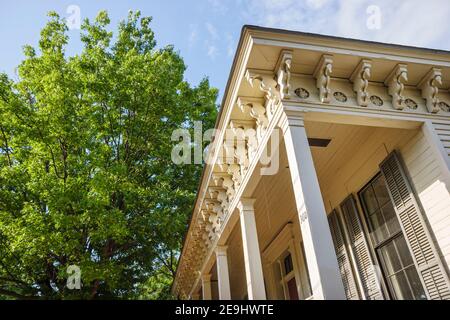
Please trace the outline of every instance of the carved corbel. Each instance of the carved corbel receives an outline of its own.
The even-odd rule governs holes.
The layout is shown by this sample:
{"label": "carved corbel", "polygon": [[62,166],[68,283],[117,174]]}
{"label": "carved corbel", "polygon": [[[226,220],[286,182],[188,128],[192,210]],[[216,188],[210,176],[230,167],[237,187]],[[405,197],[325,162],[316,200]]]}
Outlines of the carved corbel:
{"label": "carved corbel", "polygon": [[235,152],[234,144],[234,140],[231,138],[229,133],[227,132],[224,139],[222,148],[223,148],[222,158],[222,162],[219,164],[230,164],[234,162],[234,150]]}
{"label": "carved corbel", "polygon": [[211,186],[209,186],[207,191],[210,199],[217,199],[218,193],[220,188],[219,187]]}
{"label": "carved corbel", "polygon": [[245,100],[242,98],[237,98],[237,104],[240,110],[245,114],[249,114],[255,120],[256,124],[256,136],[257,142],[261,141],[263,136],[267,129],[269,122],[266,116],[266,109],[260,102],[252,101],[252,102]]}
{"label": "carved corbel", "polygon": [[211,224],[212,230],[212,231],[216,233],[220,232],[220,228],[222,219],[223,217],[222,213],[222,208],[219,202],[217,201],[213,201],[209,203],[209,209],[211,210],[208,219],[208,223]]}
{"label": "carved corbel", "polygon": [[358,65],[351,76],[350,79],[353,84],[353,89],[356,94],[358,106],[359,105],[363,107],[367,107],[370,101],[369,96],[368,89],[369,81],[371,74],[371,69],[372,65],[370,60],[362,60]]}
{"label": "carved corbel", "polygon": [[228,173],[231,175],[233,183],[234,183],[234,189],[237,189],[240,185],[242,181],[242,177],[241,170],[240,166],[237,164],[230,164],[228,168]]}
{"label": "carved corbel", "polygon": [[436,68],[432,68],[421,81],[417,87],[422,90],[422,97],[426,100],[426,104],[427,108],[430,113],[437,113],[440,109],[439,104],[439,100],[437,96],[439,91],[438,86],[442,84],[442,73],[441,69]]}
{"label": "carved corbel", "polygon": [[392,71],[386,79],[385,84],[388,88],[388,92],[392,99],[392,104],[395,109],[400,110],[404,109],[404,95],[403,97],[404,83],[408,80],[407,71],[407,65],[403,64],[398,64]]}
{"label": "carved corbel", "polygon": [[235,193],[234,183],[229,174],[227,173],[214,173],[213,175],[213,179],[216,185],[218,186],[222,186],[226,191],[226,193],[228,197],[228,201],[230,201],[234,195]]}
{"label": "carved corbel", "polygon": [[209,235],[209,231],[205,230],[205,231],[202,236],[202,240],[204,241],[205,245],[208,249],[212,246],[212,241],[210,239]]}
{"label": "carved corbel", "polygon": [[218,235],[220,233],[221,227],[221,221],[220,217],[216,214],[215,214],[211,216],[211,223],[213,230],[214,233]]}
{"label": "carved corbel", "polygon": [[276,74],[277,89],[279,90],[281,99],[290,99],[290,83],[291,73],[290,68],[291,70],[292,56],[292,51],[287,50],[283,50],[280,55],[277,63],[275,68]]}
{"label": "carved corbel", "polygon": [[217,186],[210,186],[209,185],[208,190],[209,199],[214,200],[220,201],[219,198],[221,193],[225,193],[225,192],[224,188]]}
{"label": "carved corbel", "polygon": [[[220,172],[214,172],[212,175],[212,179],[214,183],[214,186],[219,187],[223,187],[223,182],[224,178],[228,176],[229,175],[225,172],[227,171],[220,170]],[[220,166],[218,165],[216,166],[220,168]]]}
{"label": "carved corbel", "polygon": [[226,176],[223,180],[222,185],[226,190],[226,193],[228,197],[229,201],[234,197],[235,192],[235,188],[234,183],[230,176]]}
{"label": "carved corbel", "polygon": [[218,192],[217,199],[220,203],[223,210],[223,213],[226,214],[227,209],[228,211],[228,206],[229,204],[227,194],[225,189],[223,189]]}
{"label": "carved corbel", "polygon": [[221,202],[217,201],[214,205],[212,210],[219,220],[222,220],[223,216],[223,211],[224,213]]}
{"label": "carved corbel", "polygon": [[230,123],[231,137],[235,142],[235,148],[234,155],[238,163],[241,167],[242,176],[249,165],[249,159],[256,153],[257,145],[255,144],[256,140],[255,138],[256,134],[254,127],[254,121],[232,120]]}
{"label": "carved corbel", "polygon": [[314,77],[316,80],[316,85],[319,91],[319,98],[322,103],[329,103],[331,100],[331,90],[330,86],[333,60],[332,61],[333,56],[329,55],[323,55],[320,60],[316,68],[314,73]]}
{"label": "carved corbel", "polygon": [[264,106],[266,110],[266,115],[269,122],[274,115],[276,108],[280,105],[280,100],[278,96],[274,91],[271,86],[266,83],[266,80],[273,81],[273,79],[267,79],[262,75],[254,72],[250,70],[247,70],[245,76],[251,87],[255,87],[257,82],[259,82],[259,90],[263,92],[265,97],[265,101]]}
{"label": "carved corbel", "polygon": [[215,224],[213,222],[209,222],[208,220],[208,222],[205,229],[206,233],[207,236],[211,243],[212,242],[214,241],[216,236],[217,236],[217,233],[215,228]]}

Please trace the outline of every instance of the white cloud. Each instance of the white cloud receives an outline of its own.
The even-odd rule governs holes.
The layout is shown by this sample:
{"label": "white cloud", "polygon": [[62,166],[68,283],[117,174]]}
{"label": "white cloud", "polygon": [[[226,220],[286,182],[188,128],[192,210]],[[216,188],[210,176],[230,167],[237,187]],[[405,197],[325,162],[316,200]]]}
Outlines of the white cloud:
{"label": "white cloud", "polygon": [[208,57],[209,57],[214,60],[216,57],[218,53],[218,50],[216,46],[212,44],[207,44],[207,53]]}
{"label": "white cloud", "polygon": [[217,40],[219,38],[217,30],[211,23],[207,22],[205,24],[206,29],[210,36],[213,40]]}
{"label": "white cloud", "polygon": [[[442,46],[448,48],[450,44],[450,29],[442,26],[448,25],[448,20],[450,16],[450,3],[446,0],[430,0],[426,1],[422,0],[395,1],[389,0],[367,1],[347,0],[341,2],[341,6],[337,15],[337,32],[344,36],[363,38],[377,41],[410,45],[419,46],[431,46],[429,47]],[[366,12],[367,7],[374,4],[380,8],[381,18],[381,28],[378,30],[369,30],[365,24],[369,16]],[[365,22],[357,18],[359,16],[364,16]]]}
{"label": "white cloud", "polygon": [[228,57],[232,57],[234,53],[234,41],[232,36],[228,33],[227,33],[225,37],[226,38],[227,46],[227,53]]}
{"label": "white cloud", "polygon": [[319,9],[321,8],[329,2],[329,0],[306,0],[307,5],[312,8],[315,9]]}
{"label": "white cloud", "polygon": [[209,36],[209,38],[205,40],[205,46],[207,50],[207,54],[213,61],[218,54],[219,50],[216,44],[216,41],[219,40],[219,34],[217,30],[214,25],[209,22],[206,22],[205,25],[206,30]]}
{"label": "white cloud", "polygon": [[[301,1],[296,0],[252,0],[247,2],[246,7],[242,16],[246,23],[256,24],[266,26],[354,38],[377,41],[435,48],[450,49],[450,29],[448,23],[450,16],[450,1],[446,0],[308,0]],[[381,22],[380,29],[368,29],[366,20],[371,16],[366,12],[369,6],[378,6],[381,13]]]}
{"label": "white cloud", "polygon": [[221,14],[225,14],[228,10],[228,8],[224,5],[225,1],[221,0],[208,0],[208,4],[212,9],[213,11]]}
{"label": "white cloud", "polygon": [[193,47],[197,41],[198,39],[198,30],[197,25],[191,24],[190,27],[190,31],[191,29],[188,39],[188,43],[189,47]]}
{"label": "white cloud", "polygon": [[303,1],[293,0],[252,0],[247,3],[247,10],[242,16],[250,22],[245,22],[271,27],[322,33],[325,32],[325,27],[335,12],[334,8],[330,5],[334,1],[330,0]]}

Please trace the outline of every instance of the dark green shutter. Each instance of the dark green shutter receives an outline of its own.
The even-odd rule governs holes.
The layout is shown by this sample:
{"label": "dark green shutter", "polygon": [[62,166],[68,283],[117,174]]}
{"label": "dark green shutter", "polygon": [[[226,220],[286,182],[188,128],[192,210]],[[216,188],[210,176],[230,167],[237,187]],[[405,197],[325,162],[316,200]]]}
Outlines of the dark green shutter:
{"label": "dark green shutter", "polygon": [[346,244],[345,237],[342,230],[338,215],[336,210],[334,210],[328,217],[331,233],[335,249],[340,272],[344,287],[346,295],[348,300],[352,300],[359,299],[358,291],[357,287],[352,270],[350,259],[349,255],[346,248]]}
{"label": "dark green shutter", "polygon": [[367,300],[378,300],[383,299],[379,281],[375,271],[375,266],[373,262],[365,236],[354,198],[351,194],[341,204],[341,209],[349,235],[349,240],[355,260],[357,271],[360,277],[361,284],[364,291],[364,295]]}
{"label": "dark green shutter", "polygon": [[385,178],[391,199],[398,217],[404,234],[413,256],[417,269],[429,298],[435,300],[443,299],[450,300],[449,280],[448,276],[443,266],[423,216],[402,165],[399,160],[397,153],[393,152],[380,165],[381,171]]}

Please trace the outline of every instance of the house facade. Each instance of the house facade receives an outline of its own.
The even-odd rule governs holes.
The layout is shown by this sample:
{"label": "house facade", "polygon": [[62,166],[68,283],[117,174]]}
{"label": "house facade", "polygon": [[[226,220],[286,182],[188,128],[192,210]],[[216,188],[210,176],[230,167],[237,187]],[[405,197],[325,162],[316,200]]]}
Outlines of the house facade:
{"label": "house facade", "polygon": [[211,144],[172,290],[180,299],[301,299],[450,299],[450,52],[377,43],[249,26],[244,26],[216,125],[217,132]]}

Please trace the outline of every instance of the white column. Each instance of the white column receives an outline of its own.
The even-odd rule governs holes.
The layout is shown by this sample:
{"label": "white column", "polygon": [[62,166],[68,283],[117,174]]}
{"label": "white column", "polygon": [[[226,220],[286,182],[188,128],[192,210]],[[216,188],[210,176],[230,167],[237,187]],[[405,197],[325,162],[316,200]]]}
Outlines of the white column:
{"label": "white column", "polygon": [[248,199],[242,198],[238,204],[238,208],[240,212],[240,221],[242,236],[244,258],[247,286],[248,300],[265,300],[266,298],[260,251],[259,247],[255,217],[254,212],[254,203],[255,199]]}
{"label": "white column", "polygon": [[338,265],[319,184],[302,116],[286,111],[280,122],[280,126],[283,132],[295,200],[298,213],[307,262],[314,299],[346,299],[345,293]]}
{"label": "white column", "polygon": [[227,255],[227,246],[216,246],[216,262],[217,270],[218,282],[219,300],[231,300],[231,295],[229,277],[229,273]]}
{"label": "white column", "polygon": [[210,300],[212,299],[211,288],[211,274],[204,274],[206,275],[202,275],[202,290],[203,300]]}

